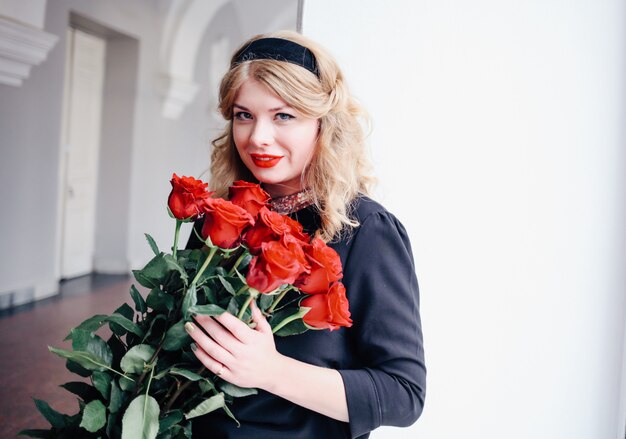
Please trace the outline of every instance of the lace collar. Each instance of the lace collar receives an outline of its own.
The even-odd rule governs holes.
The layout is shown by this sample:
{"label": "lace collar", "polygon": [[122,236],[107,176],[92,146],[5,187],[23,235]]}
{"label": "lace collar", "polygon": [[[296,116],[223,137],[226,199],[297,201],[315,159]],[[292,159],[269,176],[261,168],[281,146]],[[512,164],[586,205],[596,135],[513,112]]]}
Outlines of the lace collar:
{"label": "lace collar", "polygon": [[313,192],[309,189],[305,189],[296,193],[271,199],[269,203],[271,210],[283,215],[287,215],[302,209],[314,203]]}

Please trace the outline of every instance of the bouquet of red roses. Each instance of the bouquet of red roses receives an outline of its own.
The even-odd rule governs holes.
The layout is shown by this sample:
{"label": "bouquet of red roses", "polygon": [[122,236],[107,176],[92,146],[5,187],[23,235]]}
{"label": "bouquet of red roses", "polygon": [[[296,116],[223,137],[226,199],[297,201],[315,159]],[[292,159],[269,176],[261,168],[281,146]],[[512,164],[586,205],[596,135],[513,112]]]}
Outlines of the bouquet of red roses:
{"label": "bouquet of red roses", "polygon": [[[67,338],[72,341],[72,351],[48,347],[54,353],[66,359],[69,370],[90,380],[65,383],[61,386],[78,396],[79,412],[71,416],[56,412],[45,401],[35,400],[37,407],[52,426],[47,430],[24,430],[19,434],[33,437],[138,438],[179,439],[191,437],[191,419],[221,408],[237,422],[229,407],[234,398],[256,394],[255,389],[237,387],[205,369],[191,351],[192,340],[183,327],[195,315],[219,315],[226,311],[251,325],[250,303],[254,301],[267,318],[275,335],[284,336],[299,334],[310,329],[335,329],[352,324],[343,285],[341,262],[336,252],[319,239],[305,234],[301,223],[268,209],[269,196],[256,184],[237,180],[229,189],[229,201],[213,197],[206,183],[191,177],[179,177],[174,173],[167,209],[176,222],[174,242],[171,254],[160,251],[153,239],[145,235],[155,256],[143,269],[133,271],[136,281],[148,290],[145,298],[134,284],[130,291],[134,308],[125,303],[109,315],[95,315],[71,330]],[[178,242],[181,223],[204,219],[200,238],[205,244],[203,249],[178,250]],[[107,324],[111,335],[106,341],[95,333]]]}

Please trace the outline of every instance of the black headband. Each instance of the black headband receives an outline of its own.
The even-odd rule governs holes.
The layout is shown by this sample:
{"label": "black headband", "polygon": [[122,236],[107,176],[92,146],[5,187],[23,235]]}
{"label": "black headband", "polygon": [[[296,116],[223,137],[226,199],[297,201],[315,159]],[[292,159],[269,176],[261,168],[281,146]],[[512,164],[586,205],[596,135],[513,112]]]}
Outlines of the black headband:
{"label": "black headband", "polygon": [[232,65],[238,64],[247,61],[261,59],[269,59],[288,62],[298,65],[308,70],[313,73],[319,78],[319,73],[315,57],[309,49],[289,40],[277,38],[264,38],[253,41],[240,50],[235,56]]}

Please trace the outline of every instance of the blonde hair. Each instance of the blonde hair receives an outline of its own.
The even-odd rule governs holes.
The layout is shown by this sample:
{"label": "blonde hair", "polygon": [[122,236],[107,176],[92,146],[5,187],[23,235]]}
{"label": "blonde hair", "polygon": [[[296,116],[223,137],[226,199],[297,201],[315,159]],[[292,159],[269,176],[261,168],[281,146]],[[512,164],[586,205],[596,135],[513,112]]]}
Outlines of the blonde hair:
{"label": "blonde hair", "polygon": [[269,37],[288,39],[308,48],[313,54],[317,62],[319,77],[302,67],[288,62],[263,59],[259,59],[235,63],[234,55],[229,70],[222,79],[219,98],[219,109],[224,118],[229,121],[225,131],[212,144],[210,187],[221,197],[227,198],[229,185],[236,180],[257,181],[241,160],[232,137],[232,108],[239,89],[246,80],[253,79],[265,85],[304,116],[320,120],[320,130],[314,155],[302,176],[302,187],[310,188],[321,219],[321,228],[317,235],[327,242],[338,238],[360,224],[351,215],[352,203],[359,193],[367,195],[375,179],[369,175],[371,167],[365,151],[365,137],[362,123],[369,128],[369,120],[365,112],[350,94],[341,71],[332,57],[320,46],[299,34],[288,30],[274,33],[255,36],[240,47],[244,47],[257,39]]}

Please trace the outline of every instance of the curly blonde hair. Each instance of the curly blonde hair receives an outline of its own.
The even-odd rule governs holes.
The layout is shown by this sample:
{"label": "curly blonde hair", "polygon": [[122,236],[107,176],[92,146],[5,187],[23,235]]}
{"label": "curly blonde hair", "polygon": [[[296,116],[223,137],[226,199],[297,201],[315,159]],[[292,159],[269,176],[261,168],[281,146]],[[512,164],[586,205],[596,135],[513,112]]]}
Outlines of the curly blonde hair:
{"label": "curly blonde hair", "polygon": [[229,70],[222,79],[219,98],[219,109],[224,118],[229,121],[223,133],[212,142],[210,187],[216,191],[216,196],[227,198],[229,185],[236,180],[257,181],[239,157],[232,135],[233,106],[239,89],[246,80],[253,79],[265,85],[304,116],[320,120],[320,130],[314,155],[302,175],[302,187],[310,188],[321,219],[321,229],[317,232],[319,237],[327,242],[337,239],[359,224],[351,215],[352,203],[359,193],[367,195],[375,180],[370,174],[371,167],[366,154],[364,127],[369,127],[369,120],[364,110],[350,94],[342,73],[334,59],[320,46],[299,34],[291,31],[282,31],[274,33],[254,36],[239,48],[245,47],[255,40],[270,37],[291,40],[309,49],[316,59],[319,77],[302,67],[288,62],[264,59],[258,59],[237,63],[234,55]]}

